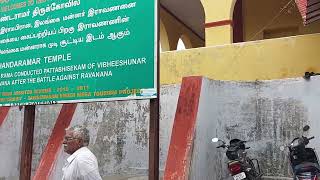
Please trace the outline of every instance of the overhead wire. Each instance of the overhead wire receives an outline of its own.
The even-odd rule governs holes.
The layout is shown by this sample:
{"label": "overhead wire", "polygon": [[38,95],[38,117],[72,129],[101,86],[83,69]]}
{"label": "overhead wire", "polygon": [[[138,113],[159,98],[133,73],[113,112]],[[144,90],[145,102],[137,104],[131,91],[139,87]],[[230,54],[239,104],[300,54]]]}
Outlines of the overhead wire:
{"label": "overhead wire", "polygon": [[[251,41],[258,35],[271,25],[272,25],[274,21],[275,23],[275,19],[276,21],[282,14],[283,16],[283,12],[285,12],[285,10],[289,7],[292,2],[294,2],[294,0],[289,0],[280,10],[269,22],[258,31],[250,38],[246,41]],[[236,59],[240,54],[244,47],[245,46],[240,46],[234,54],[233,59]]]}
{"label": "overhead wire", "polygon": [[249,41],[253,40],[256,36],[262,32],[268,27],[273,24],[274,21],[278,19],[278,17],[280,17],[284,11],[285,10],[289,7],[294,0],[289,0],[287,4],[286,2],[286,5],[282,7],[280,11],[264,26],[256,33],[250,38],[249,37]]}

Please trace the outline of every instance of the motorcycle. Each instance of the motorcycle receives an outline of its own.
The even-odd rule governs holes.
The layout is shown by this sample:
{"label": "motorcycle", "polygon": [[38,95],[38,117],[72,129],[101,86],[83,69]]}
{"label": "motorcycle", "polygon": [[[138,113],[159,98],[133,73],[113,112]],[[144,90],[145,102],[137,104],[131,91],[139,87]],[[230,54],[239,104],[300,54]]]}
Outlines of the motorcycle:
{"label": "motorcycle", "polygon": [[[291,167],[293,172],[294,178],[294,180],[317,180],[319,175],[320,169],[318,158],[316,153],[314,149],[312,148],[306,147],[309,143],[310,140],[314,139],[314,136],[308,138],[304,136],[300,136],[302,137],[297,137],[292,140],[290,144],[285,147],[287,147],[289,151],[288,155]],[[307,131],[311,128],[308,125],[303,128],[303,131]],[[280,150],[284,150],[283,146]]]}
{"label": "motorcycle", "polygon": [[[217,138],[213,138],[211,141],[215,143],[219,141],[223,143],[215,148],[222,148],[226,149],[226,155],[228,159],[227,166],[231,175],[232,175],[234,180],[241,180],[245,179],[252,180],[256,180],[261,179],[262,174],[261,171],[258,160],[256,159],[251,159],[247,157],[247,153],[245,150],[251,148],[245,146],[246,141],[243,141],[239,139],[231,139],[228,146],[224,141]],[[257,168],[256,166],[255,166],[254,161],[256,161]]]}

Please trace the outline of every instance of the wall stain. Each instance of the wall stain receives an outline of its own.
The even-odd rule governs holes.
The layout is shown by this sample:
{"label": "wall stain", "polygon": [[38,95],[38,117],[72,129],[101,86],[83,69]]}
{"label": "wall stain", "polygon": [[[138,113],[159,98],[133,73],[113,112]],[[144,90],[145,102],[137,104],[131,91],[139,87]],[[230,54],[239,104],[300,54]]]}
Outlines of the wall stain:
{"label": "wall stain", "polygon": [[[239,115],[248,126],[243,128],[248,128],[245,132],[244,136],[250,143],[248,143],[256,148],[249,151],[248,155],[259,159],[261,167],[264,171],[264,175],[281,176],[289,177],[291,171],[289,166],[286,152],[280,151],[280,147],[289,143],[294,137],[301,136],[303,126],[308,123],[307,109],[301,101],[291,98],[287,99],[279,98],[252,97],[247,104],[244,104],[242,109],[248,109],[245,111],[252,111],[256,112],[255,122],[253,118],[248,118],[245,116]],[[229,126],[231,127],[225,128],[229,137],[238,137],[234,135],[239,134],[237,126]]]}
{"label": "wall stain", "polygon": [[84,104],[83,108],[84,114],[87,115],[86,122],[88,125],[93,118],[98,118],[102,119],[101,122],[97,123],[97,134],[96,139],[92,147],[93,152],[96,154],[100,167],[105,174],[113,174],[122,173],[129,170],[125,162],[123,161],[128,161],[128,146],[133,143],[137,148],[142,149],[147,148],[148,144],[148,104],[141,101],[113,101],[115,102],[97,103]]}

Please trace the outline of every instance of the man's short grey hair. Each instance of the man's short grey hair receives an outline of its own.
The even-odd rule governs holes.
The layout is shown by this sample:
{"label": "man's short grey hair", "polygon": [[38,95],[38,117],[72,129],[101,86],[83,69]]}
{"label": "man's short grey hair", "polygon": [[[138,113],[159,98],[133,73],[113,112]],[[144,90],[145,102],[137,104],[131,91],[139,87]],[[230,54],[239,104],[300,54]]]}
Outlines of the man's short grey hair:
{"label": "man's short grey hair", "polygon": [[73,132],[73,137],[76,138],[83,140],[83,144],[84,146],[88,146],[90,141],[90,136],[89,131],[86,127],[82,126],[73,126],[75,127],[71,127],[66,130],[69,130]]}

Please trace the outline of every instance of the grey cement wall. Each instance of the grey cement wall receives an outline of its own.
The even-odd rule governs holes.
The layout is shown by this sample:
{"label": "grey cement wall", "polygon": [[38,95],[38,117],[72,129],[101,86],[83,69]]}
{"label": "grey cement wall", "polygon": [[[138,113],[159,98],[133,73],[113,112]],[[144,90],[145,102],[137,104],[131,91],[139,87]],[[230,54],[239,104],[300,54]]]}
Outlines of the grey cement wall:
{"label": "grey cement wall", "polygon": [[[227,160],[223,151],[215,148],[216,144],[211,143],[211,138],[218,137],[227,140],[237,137],[248,140],[251,148],[247,154],[259,160],[266,176],[290,176],[287,160],[286,153],[279,151],[280,146],[289,142],[294,136],[299,135],[304,124],[311,124],[311,130],[308,134],[316,136],[316,140],[312,141],[309,145],[320,150],[320,134],[317,130],[320,126],[318,104],[320,96],[320,79],[315,77],[309,83],[302,79],[296,79],[256,82],[236,82],[204,80],[202,88],[190,174],[190,179],[204,180],[209,179],[224,179],[229,177],[225,164]],[[147,100],[139,101],[125,101],[79,104],[72,121],[71,125],[84,124],[89,128],[91,135],[90,149],[98,156],[101,175],[105,177],[117,175],[129,176],[134,175],[146,175],[148,164],[148,147],[149,105]],[[19,169],[19,158],[23,118],[23,111],[16,107],[11,109],[5,122],[0,128],[0,180],[18,179]],[[160,152],[160,168],[164,169],[180,87],[179,85],[163,86],[161,92]],[[42,152],[46,145],[57,117],[62,106],[58,105],[36,107],[36,118],[33,163],[33,174],[38,165]],[[61,149],[54,167],[51,180],[60,180],[62,173],[61,169],[67,156]]]}
{"label": "grey cement wall", "polygon": [[[149,117],[149,100],[135,100],[131,101],[122,101],[95,103],[87,103],[78,105],[72,120],[71,125],[86,125],[90,131],[91,139],[89,148],[94,152],[98,159],[100,168],[100,172],[103,177],[116,176],[147,175],[148,163],[148,145]],[[20,150],[23,121],[23,111],[12,107],[5,122],[0,128],[0,180],[11,180],[18,179],[19,173]],[[180,89],[180,85],[169,85],[161,87],[160,120],[160,170],[164,169],[173,122]],[[47,143],[56,120],[59,114],[62,105],[52,105],[48,106],[37,106],[36,110],[32,170],[32,174],[34,174],[39,163],[43,151]],[[51,175],[51,179],[56,180],[61,180],[62,174],[62,168],[68,155],[63,152],[63,146],[60,150]]]}
{"label": "grey cement wall", "polygon": [[224,149],[216,149],[217,144],[211,142],[212,137],[217,137],[227,141],[233,138],[238,138],[249,141],[247,145],[252,148],[247,151],[250,157],[259,159],[262,168],[266,176],[287,177],[291,177],[291,171],[288,166],[287,153],[280,151],[280,146],[287,144],[295,137],[301,135],[302,127],[307,124],[311,125],[311,130],[305,135],[317,137],[310,143],[310,147],[315,147],[320,154],[320,131],[318,130],[320,126],[320,112],[319,108],[320,100],[320,77],[313,77],[311,81],[307,81],[303,79],[293,79],[257,82],[239,82],[217,81],[205,79],[203,82],[198,115],[190,175],[190,179],[195,180],[215,180],[228,178],[229,174],[226,165],[227,160]]}
{"label": "grey cement wall", "polygon": [[9,115],[0,128],[0,180],[14,180],[18,179],[19,169],[20,163],[19,165],[20,159],[20,148],[22,132],[23,123],[22,118],[23,120],[23,110],[20,111],[19,108],[15,107],[17,108],[11,108]]}
{"label": "grey cement wall", "polygon": [[[91,103],[79,104],[71,122],[71,126],[82,124],[86,125],[90,131],[91,139],[89,148],[94,152],[98,159],[101,175],[105,177],[117,175],[125,176],[132,175],[147,175],[148,163],[148,147],[149,117],[149,100],[141,100],[137,101],[120,101],[100,103]],[[176,106],[180,89],[180,85],[171,85],[161,87],[160,120],[160,169],[164,169],[165,162],[175,113]],[[52,174],[51,179],[56,180],[60,180],[62,175],[62,168],[67,155],[61,150]],[[38,129],[42,129],[48,124],[40,123]],[[46,143],[38,143],[43,146]],[[43,137],[40,133],[38,136]]]}

